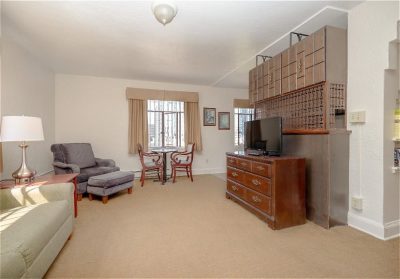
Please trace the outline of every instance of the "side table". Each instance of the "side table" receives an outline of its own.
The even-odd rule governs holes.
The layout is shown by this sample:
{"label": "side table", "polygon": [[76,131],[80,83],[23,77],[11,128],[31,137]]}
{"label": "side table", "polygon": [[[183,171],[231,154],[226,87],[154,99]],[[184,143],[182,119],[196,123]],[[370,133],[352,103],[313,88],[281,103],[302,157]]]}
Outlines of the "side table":
{"label": "side table", "polygon": [[57,175],[53,174],[36,177],[34,181],[28,183],[22,184],[15,184],[14,180],[0,182],[0,189],[5,188],[9,188],[27,186],[34,186],[47,185],[61,183],[67,183],[72,182],[74,185],[74,214],[76,218],[78,214],[77,203],[77,179],[78,173],[73,173],[71,174],[61,174]]}

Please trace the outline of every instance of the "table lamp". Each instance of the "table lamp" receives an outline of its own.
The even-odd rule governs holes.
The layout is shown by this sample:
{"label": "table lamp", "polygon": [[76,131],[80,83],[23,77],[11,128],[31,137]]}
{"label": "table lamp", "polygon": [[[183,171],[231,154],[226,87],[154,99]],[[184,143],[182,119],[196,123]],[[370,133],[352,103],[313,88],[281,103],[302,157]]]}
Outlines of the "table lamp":
{"label": "table lamp", "polygon": [[40,141],[44,140],[42,122],[41,118],[37,117],[21,116],[3,116],[1,123],[0,142],[22,142],[19,146],[22,150],[22,159],[21,166],[11,175],[15,180],[16,184],[24,182],[30,182],[33,178],[36,173],[36,171],[29,169],[26,162],[26,150],[28,146],[25,142],[34,141]]}

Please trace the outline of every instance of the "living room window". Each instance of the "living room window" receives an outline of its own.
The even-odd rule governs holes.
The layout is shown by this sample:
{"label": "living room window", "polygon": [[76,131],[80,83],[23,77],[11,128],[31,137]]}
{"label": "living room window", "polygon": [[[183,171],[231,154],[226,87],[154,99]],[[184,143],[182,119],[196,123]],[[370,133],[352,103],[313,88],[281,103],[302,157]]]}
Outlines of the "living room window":
{"label": "living room window", "polygon": [[173,146],[184,147],[184,102],[176,101],[148,100],[147,106],[148,116],[148,147],[164,147]]}
{"label": "living room window", "polygon": [[235,141],[235,146],[238,147],[243,147],[244,143],[244,135],[245,137],[244,130],[244,124],[246,121],[250,121],[253,119],[254,109],[250,108],[235,108],[234,111],[234,121]]}

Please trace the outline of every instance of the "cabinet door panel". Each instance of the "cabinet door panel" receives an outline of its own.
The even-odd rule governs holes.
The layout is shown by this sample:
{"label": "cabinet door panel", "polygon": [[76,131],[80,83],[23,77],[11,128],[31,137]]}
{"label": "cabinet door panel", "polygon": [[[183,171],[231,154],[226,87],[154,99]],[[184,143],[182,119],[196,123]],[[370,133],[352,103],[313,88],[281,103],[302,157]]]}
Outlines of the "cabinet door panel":
{"label": "cabinet door panel", "polygon": [[292,62],[294,63],[289,64],[289,76],[292,75],[296,74],[296,62]]}
{"label": "cabinet door panel", "polygon": [[263,63],[263,74],[264,76],[268,75],[268,65],[267,61]]}
{"label": "cabinet door panel", "polygon": [[265,85],[263,89],[263,99],[269,98],[268,97],[268,89],[269,91],[268,86]]}
{"label": "cabinet door panel", "polygon": [[313,66],[314,64],[314,58],[313,54],[309,54],[311,55],[306,55],[305,58],[305,67],[306,69]]}
{"label": "cabinet door panel", "polygon": [[325,28],[323,28],[314,33],[314,50],[318,50],[324,47],[325,47]]}
{"label": "cabinet door panel", "polygon": [[320,49],[315,52],[314,53],[314,65],[317,64],[318,64],[325,61],[325,48],[322,48]]}
{"label": "cabinet door panel", "polygon": [[289,77],[286,77],[282,79],[282,94],[289,92]]}
{"label": "cabinet door panel", "polygon": [[257,75],[258,78],[263,77],[263,68],[264,68],[263,64],[259,64],[261,65],[258,65],[257,70],[258,77]]}
{"label": "cabinet door panel", "polygon": [[314,66],[314,82],[317,83],[325,80],[325,61]]}
{"label": "cabinet door panel", "polygon": [[305,70],[305,86],[309,86],[309,85],[313,84],[313,67],[310,67]]}
{"label": "cabinet door panel", "polygon": [[297,43],[294,45],[296,49],[296,53],[298,54],[304,51],[304,40],[301,40],[301,41]]}
{"label": "cabinet door panel", "polygon": [[313,35],[311,35],[307,37],[304,40],[304,49],[305,55],[308,55],[313,53],[314,51],[314,47],[313,43],[314,39],[313,40]]}
{"label": "cabinet door panel", "polygon": [[275,91],[274,95],[276,96],[281,94],[281,80],[277,80],[279,81],[275,81]]}
{"label": "cabinet door panel", "polygon": [[297,55],[296,68],[297,78],[299,78],[304,77],[305,69],[304,56],[304,52],[301,53]]}
{"label": "cabinet door panel", "polygon": [[289,48],[289,64],[294,63],[296,62],[296,58],[297,54],[296,45],[293,45],[293,46]]}
{"label": "cabinet door panel", "polygon": [[291,75],[289,78],[289,91],[297,90],[296,89],[296,79],[297,81],[296,75]]}
{"label": "cabinet door panel", "polygon": [[298,78],[297,77],[297,82],[296,89],[299,89],[305,87],[305,79],[304,74],[302,77]]}
{"label": "cabinet door panel", "polygon": [[289,63],[289,49],[288,49],[284,51],[283,50],[281,58],[282,60],[282,67],[284,67],[288,65]]}
{"label": "cabinet door panel", "polygon": [[282,79],[288,77],[289,75],[289,65],[285,66],[282,68]]}

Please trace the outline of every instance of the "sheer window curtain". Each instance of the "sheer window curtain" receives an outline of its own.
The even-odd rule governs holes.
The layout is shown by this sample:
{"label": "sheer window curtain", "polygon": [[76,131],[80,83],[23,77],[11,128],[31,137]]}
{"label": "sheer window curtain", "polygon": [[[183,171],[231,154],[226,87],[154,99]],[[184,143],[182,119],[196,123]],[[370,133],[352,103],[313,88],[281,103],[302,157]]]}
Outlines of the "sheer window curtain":
{"label": "sheer window curtain", "polygon": [[128,134],[129,138],[129,154],[138,154],[137,145],[140,143],[146,151],[148,147],[148,138],[147,115],[147,100],[129,99],[129,130]]}
{"label": "sheer window curtain", "polygon": [[185,124],[185,141],[186,145],[189,143],[195,143],[195,150],[199,152],[202,151],[201,127],[201,126],[199,106],[198,102],[185,102],[184,112]]}

